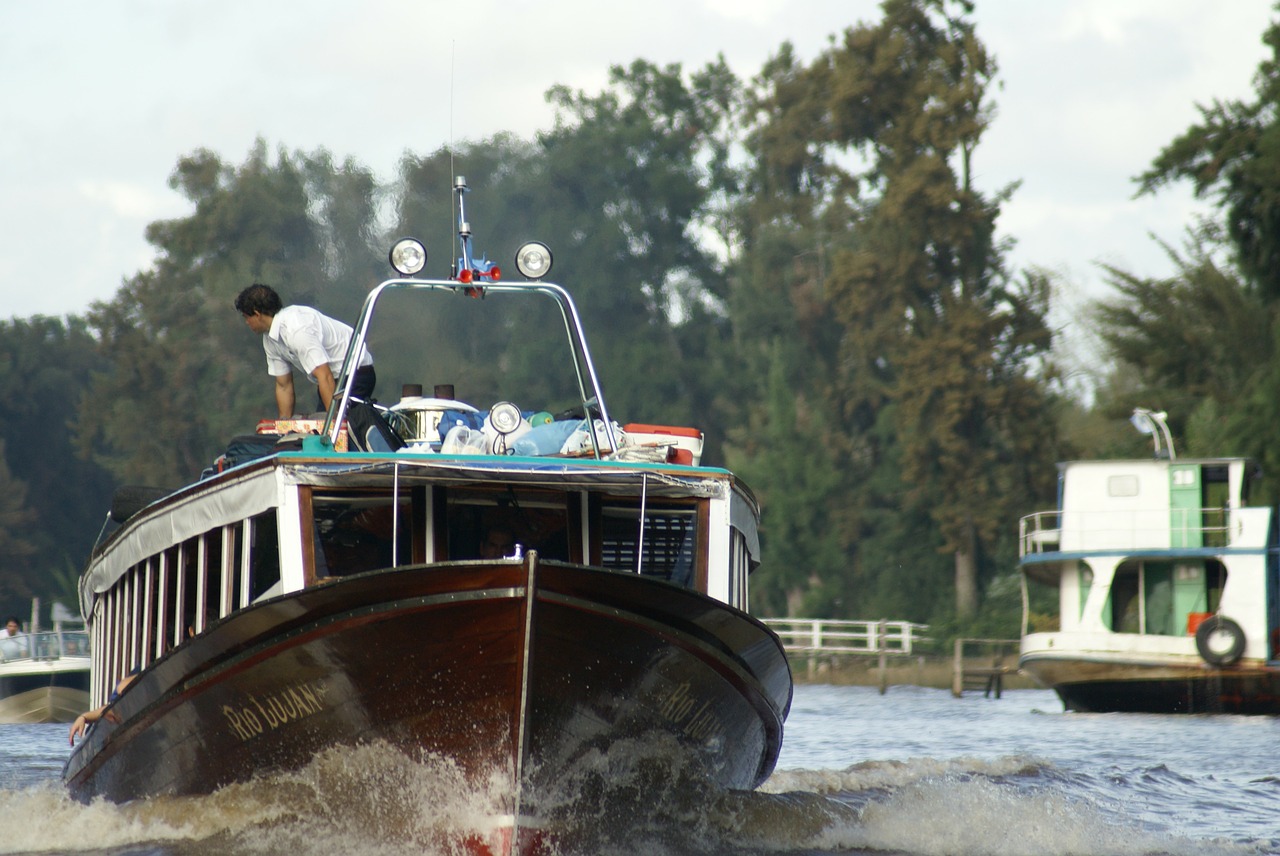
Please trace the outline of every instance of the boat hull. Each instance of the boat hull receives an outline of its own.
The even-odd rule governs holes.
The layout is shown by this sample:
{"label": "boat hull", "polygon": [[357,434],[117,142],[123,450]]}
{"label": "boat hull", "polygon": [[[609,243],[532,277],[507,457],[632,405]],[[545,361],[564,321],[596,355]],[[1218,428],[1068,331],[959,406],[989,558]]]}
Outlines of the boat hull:
{"label": "boat hull", "polygon": [[27,661],[0,668],[0,724],[71,722],[89,706],[90,667],[88,658],[78,661],[56,661],[56,667],[44,661]]}
{"label": "boat hull", "polygon": [[1108,712],[1271,715],[1280,714],[1280,669],[1243,660],[1232,667],[1216,668],[1202,663],[1116,662],[1067,657],[1023,656],[1020,669],[1056,692],[1067,710],[1086,712]]}
{"label": "boat hull", "polygon": [[428,753],[447,757],[472,777],[508,776],[512,784],[505,811],[522,814],[585,752],[623,738],[673,738],[709,780],[725,788],[753,787],[769,775],[779,751],[791,685],[785,655],[775,635],[747,615],[694,592],[634,575],[539,561],[533,553],[523,561],[463,562],[418,566],[346,578],[236,612],[147,669],[71,755],[64,776],[73,797],[120,801],[162,794],[200,794],[260,774],[300,768],[327,747],[384,741],[416,758]]}

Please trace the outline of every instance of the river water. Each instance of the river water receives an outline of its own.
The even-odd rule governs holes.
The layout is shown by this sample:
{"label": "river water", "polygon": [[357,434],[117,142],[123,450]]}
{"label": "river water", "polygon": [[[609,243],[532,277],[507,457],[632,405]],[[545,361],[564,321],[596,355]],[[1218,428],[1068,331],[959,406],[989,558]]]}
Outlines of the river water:
{"label": "river water", "polygon": [[[629,763],[624,754],[601,765],[606,775],[574,784],[570,807],[578,835],[555,845],[557,856],[601,856],[605,854],[811,856],[822,854],[1120,856],[1280,853],[1280,718],[1066,713],[1051,691],[1009,690],[999,700],[971,693],[957,700],[944,690],[892,686],[884,696],[871,687],[798,685],[777,772],[755,793],[692,793],[672,786],[669,772]],[[0,852],[143,856],[420,854],[446,856],[459,852],[456,833],[483,811],[483,795],[469,794],[446,763],[412,762],[376,745],[330,753],[299,773],[226,789],[206,798],[148,800],[124,806],[72,803],[63,793],[58,779],[67,751],[65,725],[0,726]]]}

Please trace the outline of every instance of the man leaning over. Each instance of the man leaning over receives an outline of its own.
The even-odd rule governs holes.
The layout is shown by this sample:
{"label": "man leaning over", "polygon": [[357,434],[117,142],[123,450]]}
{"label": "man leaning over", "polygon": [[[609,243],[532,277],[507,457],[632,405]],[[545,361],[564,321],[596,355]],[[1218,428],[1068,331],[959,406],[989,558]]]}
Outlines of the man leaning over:
{"label": "man leaning over", "polygon": [[[328,411],[336,391],[336,380],[341,370],[353,333],[351,326],[327,316],[312,307],[297,305],[283,306],[280,296],[269,286],[255,283],[242,291],[235,299],[235,306],[251,330],[262,335],[269,374],[275,378],[275,395],[280,419],[294,416],[295,394],[292,370],[296,367],[317,385],[320,410]],[[367,400],[372,395],[376,381],[372,356],[365,348],[360,355],[351,390],[353,396]]]}

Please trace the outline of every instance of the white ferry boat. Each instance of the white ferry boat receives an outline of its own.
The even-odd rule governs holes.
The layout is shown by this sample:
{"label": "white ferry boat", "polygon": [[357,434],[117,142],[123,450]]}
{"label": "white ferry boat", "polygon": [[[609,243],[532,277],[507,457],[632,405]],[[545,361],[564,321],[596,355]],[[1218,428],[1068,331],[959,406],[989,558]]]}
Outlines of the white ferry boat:
{"label": "white ferry boat", "polygon": [[1024,585],[1024,615],[1020,668],[1056,691],[1068,710],[1179,713],[1280,714],[1280,663],[1276,663],[1280,631],[1276,508],[1247,505],[1254,466],[1243,458],[1082,461],[1059,465],[1059,507],[1023,517],[1020,530],[1020,564]]}

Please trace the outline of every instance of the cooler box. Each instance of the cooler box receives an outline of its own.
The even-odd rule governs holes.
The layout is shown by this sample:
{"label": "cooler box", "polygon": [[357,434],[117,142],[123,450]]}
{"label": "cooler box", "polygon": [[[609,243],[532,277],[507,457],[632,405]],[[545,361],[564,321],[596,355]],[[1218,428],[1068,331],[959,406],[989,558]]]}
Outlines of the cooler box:
{"label": "cooler box", "polygon": [[703,433],[698,429],[686,427],[639,424],[624,424],[623,429],[630,445],[657,446],[669,447],[668,462],[695,466],[699,465],[703,447]]}
{"label": "cooler box", "polygon": [[[325,420],[321,419],[299,418],[291,419],[263,419],[257,425],[256,433],[263,434],[318,434],[323,430]],[[344,423],[340,430],[334,447],[334,451],[343,452],[348,451],[347,438],[347,427]]]}

